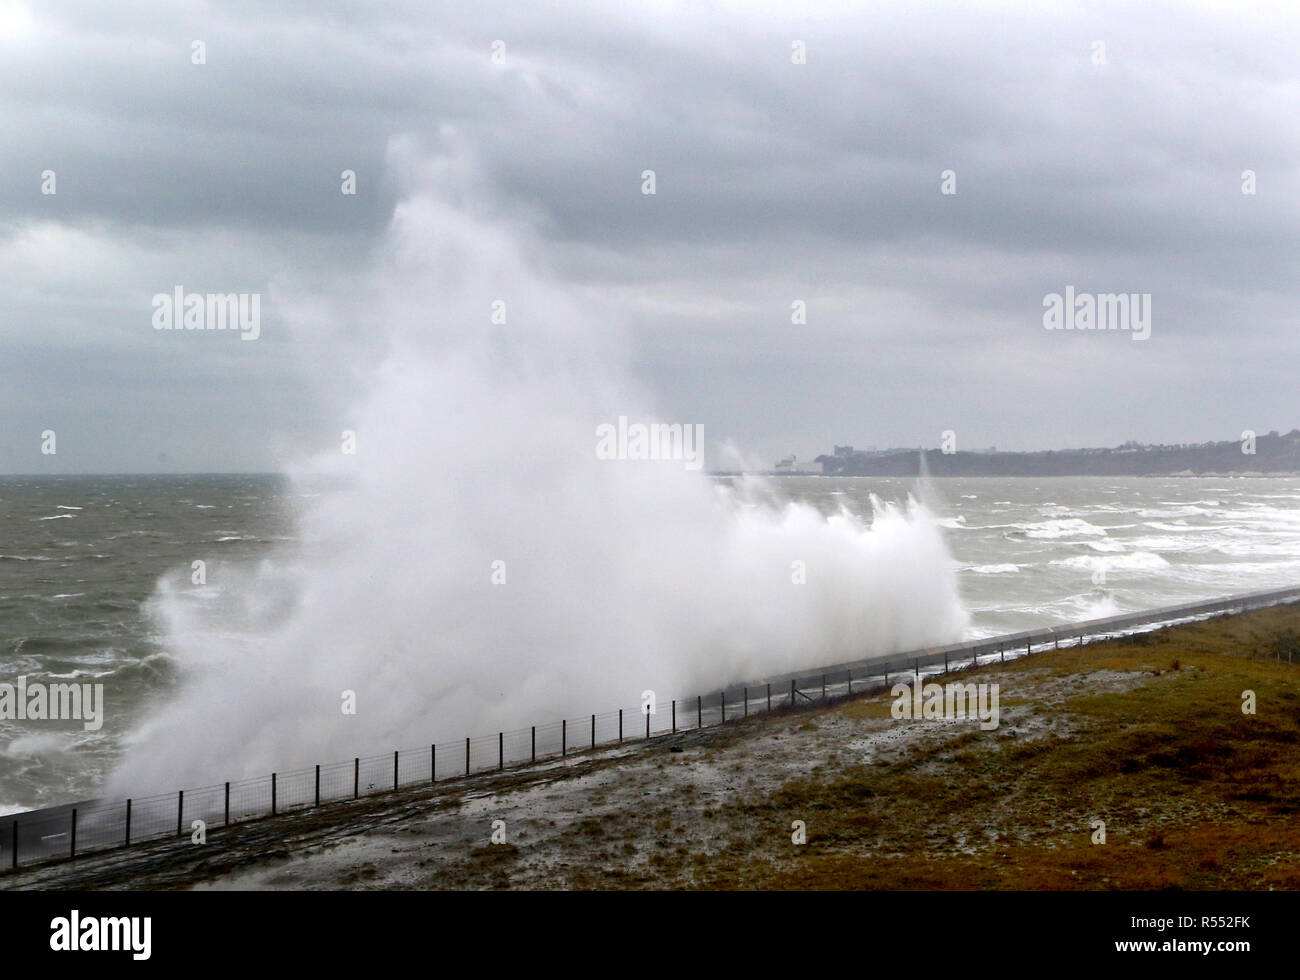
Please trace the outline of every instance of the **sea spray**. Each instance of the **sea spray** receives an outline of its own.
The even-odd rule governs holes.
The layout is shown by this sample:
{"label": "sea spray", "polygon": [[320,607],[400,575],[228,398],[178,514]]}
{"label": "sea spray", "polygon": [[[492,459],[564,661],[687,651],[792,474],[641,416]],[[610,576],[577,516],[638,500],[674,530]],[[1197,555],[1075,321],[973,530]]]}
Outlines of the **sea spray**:
{"label": "sea spray", "polygon": [[[346,414],[356,451],[327,453],[292,471],[303,493],[297,539],[256,566],[224,569],[220,603],[193,601],[184,569],[162,579],[150,607],[185,675],[180,689],[134,730],[109,791],[120,794],[230,778],[520,727],[638,702],[645,689],[676,695],[750,677],[957,639],[968,622],[941,532],[923,504],[873,501],[870,515],[841,510],[826,517],[810,504],[786,501],[753,479],[724,485],[677,462],[600,459],[593,444],[597,425],[619,417],[659,420],[652,400],[629,379],[623,337],[520,256],[539,253],[530,235],[425,189],[412,194],[396,213],[376,294],[385,297],[379,324],[390,348],[359,405]],[[489,305],[504,296],[509,323],[489,323]],[[345,692],[352,692],[356,713],[344,712]]]}

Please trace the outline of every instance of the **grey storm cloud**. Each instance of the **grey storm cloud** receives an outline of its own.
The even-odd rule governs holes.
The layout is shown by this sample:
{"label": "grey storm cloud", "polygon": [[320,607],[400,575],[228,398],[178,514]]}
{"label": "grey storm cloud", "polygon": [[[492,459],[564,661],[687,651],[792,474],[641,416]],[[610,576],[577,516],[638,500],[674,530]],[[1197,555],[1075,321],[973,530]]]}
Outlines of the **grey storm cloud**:
{"label": "grey storm cloud", "polygon": [[[289,447],[325,441],[353,372],[323,359],[310,343],[311,310],[270,309],[256,353],[226,344],[170,345],[148,328],[148,297],[179,282],[197,289],[288,291],[345,304],[356,299],[402,190],[390,163],[395,140],[436,149],[450,138],[469,152],[503,206],[535,221],[550,265],[587,301],[633,331],[636,374],[657,394],[666,416],[691,419],[764,459],[792,451],[809,458],[834,443],[933,445],[944,428],[958,428],[967,444],[1020,448],[1208,438],[1300,424],[1294,401],[1300,84],[1293,73],[1300,15],[1280,6],[1221,4],[738,4],[118,3],[0,0],[0,342],[4,347],[0,470],[42,470],[34,436],[52,415],[95,432],[75,470],[275,468]],[[1151,292],[1156,316],[1150,342],[1043,331],[1042,297],[1070,283],[1082,290]],[[181,401],[166,427],[155,420],[159,399]],[[359,194],[339,194],[341,171],[356,171]],[[808,302],[808,324],[790,324],[792,300]],[[57,172],[58,194],[40,194],[43,171]],[[653,198],[639,193],[643,169],[658,177]],[[956,172],[956,195],[939,193],[944,170]],[[1245,170],[1256,173],[1258,194],[1241,193]],[[792,64],[793,41],[805,42],[807,64]],[[205,44],[205,64],[191,64],[192,42]],[[494,41],[505,42],[504,62],[489,59]]]}

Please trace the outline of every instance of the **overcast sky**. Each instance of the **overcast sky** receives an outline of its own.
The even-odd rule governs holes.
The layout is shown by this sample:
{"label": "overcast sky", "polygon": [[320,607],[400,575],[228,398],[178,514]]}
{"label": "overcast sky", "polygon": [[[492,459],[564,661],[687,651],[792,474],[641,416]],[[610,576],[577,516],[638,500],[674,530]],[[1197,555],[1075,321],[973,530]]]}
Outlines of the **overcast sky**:
{"label": "overcast sky", "polygon": [[[606,3],[431,2],[0,0],[0,472],[263,471],[334,442],[358,373],[313,334],[314,302],[337,308],[357,296],[403,187],[386,162],[396,141],[436,147],[453,129],[498,197],[537,222],[548,262],[609,322],[632,331],[635,375],[657,394],[664,420],[703,423],[710,444],[729,439],[765,463],[792,452],[809,459],[835,444],[936,446],[944,429],[958,432],[958,448],[1028,449],[1216,438],[1298,426],[1300,7],[1239,4]],[[154,331],[150,297],[174,289],[263,294],[262,336]],[[1065,289],[1152,294],[1152,335],[1044,330],[1043,297]],[[57,432],[58,455],[40,454],[42,431]],[[357,195],[340,194],[342,170],[357,172]],[[641,194],[644,169],[656,171],[656,195]],[[793,301],[807,302],[807,324],[791,323]],[[955,172],[956,194],[942,194],[942,171]],[[1255,172],[1256,194],[1242,193],[1245,170]],[[45,171],[55,172],[56,194],[42,193]]]}

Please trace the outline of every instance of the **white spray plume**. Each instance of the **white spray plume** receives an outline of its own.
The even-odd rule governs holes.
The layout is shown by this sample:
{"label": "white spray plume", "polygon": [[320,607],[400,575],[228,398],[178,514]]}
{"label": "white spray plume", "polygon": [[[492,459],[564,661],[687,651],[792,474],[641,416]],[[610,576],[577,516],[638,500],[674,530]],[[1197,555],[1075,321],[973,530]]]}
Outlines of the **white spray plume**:
{"label": "white spray plume", "polygon": [[[163,790],[515,728],[637,703],[646,688],[673,696],[773,673],[952,640],[967,626],[952,560],[924,505],[874,503],[869,521],[845,511],[826,517],[810,504],[782,502],[757,480],[726,487],[678,462],[598,459],[596,426],[618,419],[694,423],[655,414],[652,400],[629,380],[622,334],[574,301],[559,282],[523,261],[539,247],[531,235],[462,200],[449,204],[443,190],[458,172],[441,163],[396,211],[378,287],[390,351],[356,411],[357,455],[329,454],[293,473],[303,487],[343,474],[347,487],[304,499],[296,541],[238,574],[226,569],[219,602],[198,603],[180,571],[160,582],[152,607],[186,676],[176,695],[134,731],[109,792]],[[507,324],[489,323],[490,304],[507,303]],[[356,715],[340,710],[344,690],[356,692]],[[492,582],[493,562],[504,562],[505,585]]]}

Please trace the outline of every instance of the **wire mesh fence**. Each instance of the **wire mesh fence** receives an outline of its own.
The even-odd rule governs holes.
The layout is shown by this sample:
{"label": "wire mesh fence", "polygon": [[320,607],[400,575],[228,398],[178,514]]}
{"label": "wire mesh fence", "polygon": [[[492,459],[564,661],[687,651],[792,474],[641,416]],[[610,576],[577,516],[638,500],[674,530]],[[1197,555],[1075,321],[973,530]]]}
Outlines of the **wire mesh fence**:
{"label": "wire mesh fence", "polygon": [[1300,587],[1236,596],[913,651],[771,677],[706,693],[445,743],[441,743],[159,795],[115,801],[87,801],[20,813],[0,820],[0,871],[195,832],[196,820],[211,829],[384,792],[566,757],[593,749],[720,725],[752,716],[838,700],[907,680],[971,667],[1151,627],[1300,600]]}

